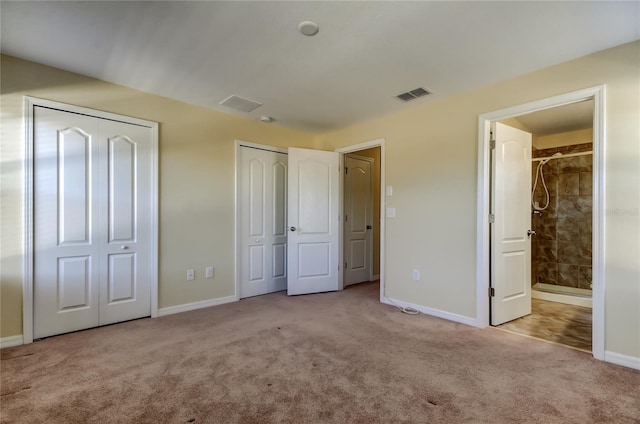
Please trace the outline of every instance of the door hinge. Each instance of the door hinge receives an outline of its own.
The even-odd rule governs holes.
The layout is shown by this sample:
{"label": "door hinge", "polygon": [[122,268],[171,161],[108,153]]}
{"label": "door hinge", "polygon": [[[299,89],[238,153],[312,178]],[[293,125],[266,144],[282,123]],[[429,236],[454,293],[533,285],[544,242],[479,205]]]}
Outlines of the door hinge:
{"label": "door hinge", "polygon": [[348,222],[348,215],[345,215],[345,222]]}
{"label": "door hinge", "polygon": [[493,214],[489,214],[488,219],[489,223],[495,223],[495,215]]}
{"label": "door hinge", "polygon": [[348,174],[348,167],[345,167],[345,174]]}
{"label": "door hinge", "polygon": [[348,264],[346,261],[344,266],[346,270],[348,268]]}
{"label": "door hinge", "polygon": [[489,289],[489,297],[495,297],[495,289],[491,287]]}
{"label": "door hinge", "polygon": [[495,139],[491,139],[490,142],[490,148],[491,150],[495,149],[496,145],[496,143]]}

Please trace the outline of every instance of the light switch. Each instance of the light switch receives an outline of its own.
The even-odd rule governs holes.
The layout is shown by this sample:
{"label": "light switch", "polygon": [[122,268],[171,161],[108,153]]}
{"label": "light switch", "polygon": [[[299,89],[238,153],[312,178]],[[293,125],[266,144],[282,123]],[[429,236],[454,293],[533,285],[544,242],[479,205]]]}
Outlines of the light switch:
{"label": "light switch", "polygon": [[390,186],[386,186],[386,192],[385,190],[386,196],[392,196],[393,194],[393,187],[389,185]]}
{"label": "light switch", "polygon": [[386,217],[389,218],[395,218],[396,216],[396,208],[387,208],[386,211]]}

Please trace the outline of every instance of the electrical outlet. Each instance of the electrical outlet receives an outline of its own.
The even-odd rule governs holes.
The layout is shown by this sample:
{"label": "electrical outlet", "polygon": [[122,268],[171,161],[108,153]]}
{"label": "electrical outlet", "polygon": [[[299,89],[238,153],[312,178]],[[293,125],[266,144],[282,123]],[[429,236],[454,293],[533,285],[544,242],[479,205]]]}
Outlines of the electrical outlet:
{"label": "electrical outlet", "polygon": [[193,269],[188,269],[187,272],[187,281],[190,281],[195,280],[195,270]]}
{"label": "electrical outlet", "polygon": [[214,268],[211,266],[205,268],[205,274],[206,278],[213,278],[214,274]]}
{"label": "electrical outlet", "polygon": [[413,280],[415,281],[419,281],[420,279],[420,270],[416,269],[413,269],[412,273],[413,275]]}

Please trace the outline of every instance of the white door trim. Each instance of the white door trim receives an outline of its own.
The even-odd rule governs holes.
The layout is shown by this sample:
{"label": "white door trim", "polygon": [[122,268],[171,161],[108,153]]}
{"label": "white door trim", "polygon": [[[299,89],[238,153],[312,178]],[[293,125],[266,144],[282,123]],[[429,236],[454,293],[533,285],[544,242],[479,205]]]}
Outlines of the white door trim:
{"label": "white door trim", "polygon": [[[380,302],[384,303],[386,298],[385,291],[385,245],[385,206],[386,202],[385,193],[385,139],[381,138],[336,149],[335,151],[341,154],[340,167],[342,169],[344,165],[344,154],[376,147],[380,147],[380,207],[380,265],[380,272],[379,276],[380,280]],[[339,196],[340,200],[339,208],[341,216],[344,216],[344,207],[343,203],[344,189],[344,175],[341,171],[341,179],[339,184],[340,190]],[[343,231],[340,231],[339,248],[339,263],[344,263],[343,248]],[[344,287],[343,272],[339,272],[339,288],[341,291]],[[344,226],[341,220],[340,225]]]}
{"label": "white door trim", "polygon": [[605,203],[605,86],[601,85],[488,113],[479,116],[478,129],[478,174],[477,227],[476,326],[485,327],[489,325],[489,301],[488,297],[489,281],[489,223],[488,218],[490,210],[490,126],[491,122],[577,102],[594,99],[593,136],[593,244],[592,248],[593,262],[592,318],[593,322],[592,349],[595,359],[605,360],[605,275],[604,271]]}
{"label": "white door trim", "polygon": [[234,217],[234,230],[234,249],[235,253],[234,258],[234,293],[233,297],[235,301],[240,300],[240,263],[239,259],[241,254],[240,249],[240,238],[239,234],[240,230],[240,216],[239,193],[239,186],[238,188],[240,167],[239,168],[240,147],[247,147],[269,151],[280,153],[288,154],[288,150],[285,148],[281,148],[235,139],[235,155],[234,164],[235,168],[234,173],[234,206],[235,210]]}
{"label": "white door trim", "polygon": [[24,171],[24,196],[23,200],[24,226],[23,236],[24,240],[22,253],[23,261],[23,340],[25,344],[33,342],[33,257],[34,253],[33,236],[33,206],[34,202],[33,179],[34,166],[33,161],[33,140],[34,107],[39,106],[116,121],[147,127],[152,130],[152,177],[151,181],[152,205],[152,233],[151,237],[152,251],[151,313],[152,317],[158,317],[158,123],[126,116],[33,97],[24,96],[24,125],[25,131],[24,146],[25,150]]}

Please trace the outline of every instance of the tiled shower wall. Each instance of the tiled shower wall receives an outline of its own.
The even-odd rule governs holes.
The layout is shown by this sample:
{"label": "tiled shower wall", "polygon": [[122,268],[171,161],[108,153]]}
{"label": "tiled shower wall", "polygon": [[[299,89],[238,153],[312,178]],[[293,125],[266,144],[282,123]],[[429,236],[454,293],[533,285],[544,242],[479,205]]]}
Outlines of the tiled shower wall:
{"label": "tiled shower wall", "polygon": [[[587,155],[553,159],[547,162],[543,167],[545,180],[550,196],[549,206],[540,214],[532,214],[532,226],[536,233],[532,241],[532,285],[537,282],[556,285],[589,289],[592,279],[592,153]],[[590,143],[551,149],[533,150],[533,157],[548,157],[558,152],[565,154],[589,151],[593,148]],[[542,207],[545,203],[545,196],[541,181],[539,178],[534,198]],[[532,185],[535,179],[538,162],[533,161],[532,166],[533,177]]]}

